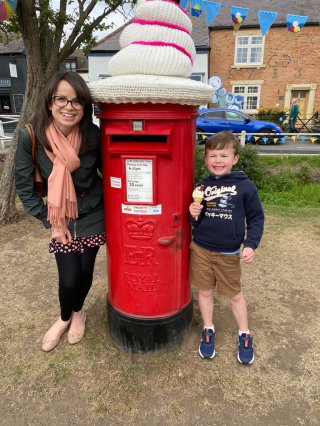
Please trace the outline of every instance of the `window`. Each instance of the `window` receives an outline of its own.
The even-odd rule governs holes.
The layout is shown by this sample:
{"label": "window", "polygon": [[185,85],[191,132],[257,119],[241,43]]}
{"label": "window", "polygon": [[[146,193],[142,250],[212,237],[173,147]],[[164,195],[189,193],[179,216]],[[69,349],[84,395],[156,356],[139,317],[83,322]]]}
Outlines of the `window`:
{"label": "window", "polygon": [[214,120],[223,120],[225,119],[224,112],[222,111],[217,111],[213,112],[209,112],[202,115],[200,116],[203,118]]}
{"label": "window", "polygon": [[76,71],[77,67],[77,65],[76,60],[66,60],[65,65],[65,69],[69,71]]}
{"label": "window", "polygon": [[246,36],[236,36],[235,61],[235,65],[262,65],[263,61],[263,52],[264,40],[263,36],[255,35],[250,35]]}
{"label": "window", "polygon": [[236,121],[243,122],[245,118],[243,115],[231,110],[230,111],[226,111],[226,117],[228,121]]}
{"label": "window", "polygon": [[204,73],[192,73],[189,78],[196,81],[203,82],[203,77]]}
{"label": "window", "polygon": [[245,112],[257,112],[255,111],[259,108],[260,98],[260,86],[258,85],[234,85],[233,88],[233,92],[236,96],[238,94],[243,96],[244,100],[243,104],[239,107]]}

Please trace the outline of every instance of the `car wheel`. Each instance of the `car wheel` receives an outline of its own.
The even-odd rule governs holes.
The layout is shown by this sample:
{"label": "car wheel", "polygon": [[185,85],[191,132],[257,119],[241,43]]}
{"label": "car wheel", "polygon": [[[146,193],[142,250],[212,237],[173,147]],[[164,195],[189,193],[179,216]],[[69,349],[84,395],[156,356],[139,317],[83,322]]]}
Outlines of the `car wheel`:
{"label": "car wheel", "polygon": [[[269,145],[274,144],[273,137],[274,139],[274,134],[271,130],[267,128],[263,128],[257,133],[264,133],[272,135],[272,138],[270,138],[266,135],[263,136],[256,142],[260,145]],[[261,138],[265,137],[269,139],[266,142]]]}
{"label": "car wheel", "polygon": [[200,145],[205,144],[207,137],[205,133],[202,129],[198,128],[196,130],[196,140],[199,144]]}

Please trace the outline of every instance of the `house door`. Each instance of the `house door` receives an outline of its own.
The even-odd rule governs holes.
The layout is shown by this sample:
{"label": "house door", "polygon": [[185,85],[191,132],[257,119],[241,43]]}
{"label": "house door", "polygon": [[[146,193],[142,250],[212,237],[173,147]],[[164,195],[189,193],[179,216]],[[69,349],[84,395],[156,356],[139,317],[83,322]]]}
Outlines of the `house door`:
{"label": "house door", "polygon": [[307,119],[306,114],[309,96],[309,91],[307,90],[296,90],[291,92],[291,100],[296,99],[298,100],[299,110],[299,117],[303,119]]}

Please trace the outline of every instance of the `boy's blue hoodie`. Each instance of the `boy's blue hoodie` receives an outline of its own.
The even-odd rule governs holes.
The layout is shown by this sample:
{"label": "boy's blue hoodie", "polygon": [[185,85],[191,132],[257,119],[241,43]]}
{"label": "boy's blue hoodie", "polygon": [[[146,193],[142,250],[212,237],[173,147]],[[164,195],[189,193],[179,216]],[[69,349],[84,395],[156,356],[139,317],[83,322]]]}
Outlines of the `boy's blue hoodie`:
{"label": "boy's blue hoodie", "polygon": [[261,239],[263,233],[264,215],[262,207],[256,187],[243,172],[232,172],[224,176],[218,177],[210,175],[203,179],[197,186],[204,185],[204,199],[202,203],[204,206],[197,221],[191,217],[191,223],[194,227],[193,232],[193,239],[195,243],[207,249],[219,252],[233,252],[239,250],[242,243],[246,247],[257,248]]}

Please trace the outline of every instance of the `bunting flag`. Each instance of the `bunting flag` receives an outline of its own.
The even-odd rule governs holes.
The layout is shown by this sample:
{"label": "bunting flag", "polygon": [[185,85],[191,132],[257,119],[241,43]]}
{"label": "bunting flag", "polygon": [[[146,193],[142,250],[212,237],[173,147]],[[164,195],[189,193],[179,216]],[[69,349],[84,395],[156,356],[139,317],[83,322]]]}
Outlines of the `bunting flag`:
{"label": "bunting flag", "polygon": [[274,143],[276,144],[277,143],[279,139],[277,138],[273,138]]}
{"label": "bunting flag", "polygon": [[309,139],[312,141],[310,142],[315,143],[316,140],[317,142],[317,138],[313,137]]}
{"label": "bunting flag", "polygon": [[199,18],[201,16],[203,9],[203,1],[201,0],[190,0],[191,14],[193,22],[195,18]]}
{"label": "bunting flag", "polygon": [[299,33],[305,24],[307,20],[308,16],[296,15],[294,15],[288,14],[286,18],[287,18],[287,27],[288,31],[296,33]]}
{"label": "bunting flag", "polygon": [[258,17],[260,25],[261,32],[263,36],[265,36],[267,32],[272,25],[275,21],[278,15],[278,13],[277,12],[263,11],[258,11]]}
{"label": "bunting flag", "polygon": [[268,140],[268,137],[264,137],[262,138],[265,144],[267,144]]}
{"label": "bunting flag", "polygon": [[15,11],[17,4],[17,0],[0,0],[0,21],[11,19]]}
{"label": "bunting flag", "polygon": [[235,6],[232,6],[231,11],[232,20],[234,28],[235,31],[239,30],[240,27],[244,22],[249,12],[249,9]]}
{"label": "bunting flag", "polygon": [[301,136],[298,138],[302,141],[304,141],[308,138],[305,136]]}
{"label": "bunting flag", "polygon": [[291,136],[291,138],[294,142],[295,140],[296,142],[297,136]]}
{"label": "bunting flag", "polygon": [[255,143],[256,142],[260,139],[260,137],[254,136]]}
{"label": "bunting flag", "polygon": [[182,8],[185,9],[186,9],[189,2],[189,0],[180,0],[180,3],[179,3]]}
{"label": "bunting flag", "polygon": [[219,3],[207,1],[204,1],[204,3],[206,11],[206,18],[207,26],[209,26],[211,22],[215,19],[220,10],[223,5]]}

